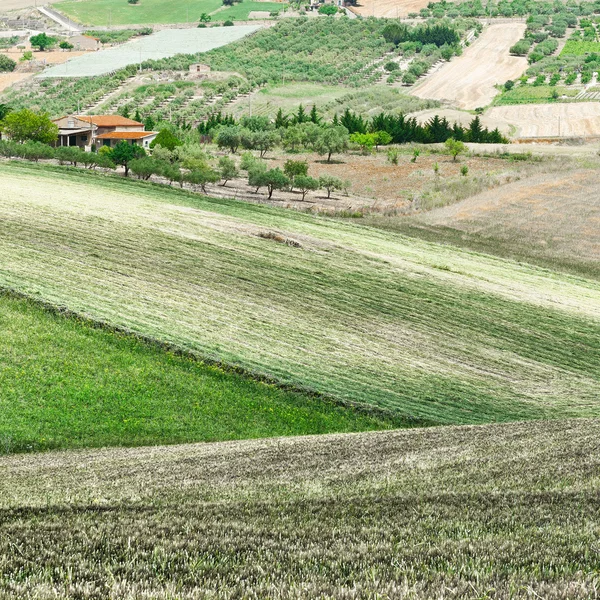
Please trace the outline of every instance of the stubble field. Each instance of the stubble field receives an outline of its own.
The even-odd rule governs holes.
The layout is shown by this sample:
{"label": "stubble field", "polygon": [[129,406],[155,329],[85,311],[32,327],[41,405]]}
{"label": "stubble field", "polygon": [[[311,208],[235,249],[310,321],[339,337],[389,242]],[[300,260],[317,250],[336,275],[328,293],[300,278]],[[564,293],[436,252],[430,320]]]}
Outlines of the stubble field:
{"label": "stubble field", "polygon": [[598,356],[600,289],[598,282],[556,274],[532,267],[308,215],[240,203],[210,200],[166,188],[81,173],[58,172],[29,165],[1,165],[3,193],[0,203],[0,283],[97,318],[197,351],[204,355],[347,400],[385,407],[416,423],[475,423],[488,421],[597,415],[600,385]]}
{"label": "stubble field", "polygon": [[587,599],[598,597],[600,517],[600,423],[597,419],[325,436],[125,450],[84,451],[0,457],[0,554],[1,558],[0,598],[56,598],[86,600],[148,598],[170,600],[254,598],[383,599]]}
{"label": "stubble field", "polygon": [[486,117],[494,121],[503,121],[513,126],[515,130],[515,136],[522,138],[548,137],[552,138],[565,137],[584,137],[600,135],[600,102],[579,102],[577,103],[538,104],[530,104],[493,107],[486,112]]}
{"label": "stubble field", "polygon": [[466,48],[461,56],[444,65],[411,90],[412,94],[421,98],[429,98],[445,102],[455,107],[469,110],[488,105],[499,92],[494,86],[510,79],[516,79],[527,69],[527,58],[509,55],[509,48],[522,38],[526,27],[525,23],[515,22],[491,25],[484,29],[479,38]]}

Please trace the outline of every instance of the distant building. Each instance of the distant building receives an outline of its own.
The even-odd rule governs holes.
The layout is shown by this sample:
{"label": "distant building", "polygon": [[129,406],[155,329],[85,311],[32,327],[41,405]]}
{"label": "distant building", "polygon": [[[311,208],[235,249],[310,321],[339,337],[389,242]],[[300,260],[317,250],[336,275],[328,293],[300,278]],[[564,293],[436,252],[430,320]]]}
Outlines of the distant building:
{"label": "distant building", "polygon": [[211,71],[211,67],[207,65],[197,63],[199,64],[194,64],[190,65],[189,70],[190,74],[198,77],[202,77],[208,75]]}
{"label": "distant building", "polygon": [[122,141],[148,148],[150,144],[157,136],[159,132],[148,132],[142,123],[117,115],[70,115],[53,121],[59,128],[58,146],[76,146],[88,151],[95,145],[96,147],[105,146],[111,147]]}
{"label": "distant building", "polygon": [[69,43],[73,45],[75,50],[91,50],[93,51],[101,49],[102,45],[99,39],[91,36],[85,35],[76,35],[68,38]]}

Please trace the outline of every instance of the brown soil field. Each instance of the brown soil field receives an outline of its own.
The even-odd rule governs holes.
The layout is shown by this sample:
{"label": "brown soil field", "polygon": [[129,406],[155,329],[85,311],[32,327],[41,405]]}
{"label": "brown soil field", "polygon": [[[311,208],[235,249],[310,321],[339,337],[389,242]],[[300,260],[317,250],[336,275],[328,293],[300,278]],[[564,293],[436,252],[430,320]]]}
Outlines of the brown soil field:
{"label": "brown soil field", "polygon": [[[34,61],[44,61],[48,64],[61,64],[72,58],[85,54],[85,52],[77,51],[66,52],[56,51],[51,51],[47,52],[34,52]],[[11,73],[0,73],[0,93],[14,84],[25,80],[35,75],[37,72],[22,72],[19,71]],[[19,61],[22,55],[22,50],[16,50],[12,51],[3,51],[3,53],[9,55],[14,61]]]}
{"label": "brown soil field", "polygon": [[15,83],[22,81],[28,78],[33,75],[30,73],[0,73],[0,93]]}
{"label": "brown soil field", "polygon": [[420,215],[416,218],[418,222],[438,228],[450,228],[483,239],[498,240],[501,245],[513,245],[526,249],[528,255],[546,258],[563,263],[586,263],[600,272],[600,183],[595,169],[581,169],[573,171],[566,171],[542,175],[509,184],[500,189],[490,190],[452,205]]}
{"label": "brown soil field", "polygon": [[[37,52],[39,51],[32,52],[34,61],[44,61],[48,64],[61,64],[73,58],[86,54],[86,51],[71,51],[67,52],[58,50],[58,51]],[[4,51],[9,57],[18,62],[23,55],[23,51],[15,49],[14,50]],[[31,49],[30,43],[26,43],[25,46],[26,50]]]}
{"label": "brown soil field", "polygon": [[516,137],[528,138],[535,137],[561,137],[595,136],[600,135],[600,103],[594,102],[583,102],[579,103],[535,104],[492,107],[485,116],[493,122],[504,122],[516,128]]}
{"label": "brown soil field", "polygon": [[465,49],[463,55],[453,60],[415,86],[411,92],[416,97],[435,99],[445,102],[453,106],[469,110],[488,105],[499,91],[493,86],[511,79],[516,79],[527,69],[527,58],[509,55],[509,48],[522,38],[526,27],[524,23],[515,22],[490,25],[472,45]]}
{"label": "brown soil field", "polygon": [[423,8],[427,7],[429,0],[359,0],[358,6],[350,8],[353,12],[361,16],[366,17],[370,16],[391,18],[404,17],[413,12],[418,12]]}
{"label": "brown soil field", "polygon": [[[409,209],[415,199],[433,193],[442,181],[446,184],[462,187],[476,180],[479,185],[485,186],[488,179],[493,186],[521,176],[531,166],[521,163],[508,163],[503,159],[474,156],[461,158],[459,162],[454,162],[448,155],[432,153],[423,148],[416,163],[411,162],[413,150],[407,149],[399,157],[399,165],[391,165],[384,151],[371,155],[350,154],[334,157],[331,164],[326,163],[321,156],[314,154],[291,155],[282,153],[273,154],[267,161],[269,168],[282,167],[287,160],[306,160],[309,164],[309,176],[316,177],[328,174],[351,182],[349,196],[337,191],[327,200],[325,192],[309,193],[303,202],[299,192],[275,191],[271,201],[267,200],[264,189],[257,193],[241,178],[227,183],[226,187],[219,185],[207,186],[209,195],[270,204],[303,210],[311,210],[334,213],[342,211],[381,212],[403,212]],[[461,177],[460,170],[464,163],[468,166],[471,179]],[[433,169],[437,162],[439,169],[437,176]]]}

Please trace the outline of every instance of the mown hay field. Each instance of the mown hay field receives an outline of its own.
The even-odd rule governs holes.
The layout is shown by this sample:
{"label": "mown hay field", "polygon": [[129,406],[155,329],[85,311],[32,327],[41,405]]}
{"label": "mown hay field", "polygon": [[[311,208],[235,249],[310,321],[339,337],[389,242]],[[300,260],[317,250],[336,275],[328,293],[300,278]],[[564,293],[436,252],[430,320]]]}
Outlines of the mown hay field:
{"label": "mown hay field", "polygon": [[377,429],[402,425],[401,420],[384,414],[369,415],[316,398],[289,391],[194,361],[130,336],[99,329],[68,316],[54,314],[30,301],[0,294],[0,454],[56,448],[128,446],[251,438]]}
{"label": "mown hay field", "polygon": [[391,233],[294,212],[224,200],[212,200],[166,187],[62,169],[4,162],[0,167],[0,286],[11,287],[97,319],[120,325],[221,361],[343,399],[387,408],[416,423],[474,423],[523,419],[597,415],[600,380],[600,283],[454,248],[402,237]]}
{"label": "mown hay field", "polygon": [[141,598],[192,600],[201,598],[350,599],[378,598],[451,599],[587,599],[598,597],[600,560],[600,420],[568,420],[564,421],[428,429],[134,449],[65,452],[0,457],[0,598],[126,599]]}

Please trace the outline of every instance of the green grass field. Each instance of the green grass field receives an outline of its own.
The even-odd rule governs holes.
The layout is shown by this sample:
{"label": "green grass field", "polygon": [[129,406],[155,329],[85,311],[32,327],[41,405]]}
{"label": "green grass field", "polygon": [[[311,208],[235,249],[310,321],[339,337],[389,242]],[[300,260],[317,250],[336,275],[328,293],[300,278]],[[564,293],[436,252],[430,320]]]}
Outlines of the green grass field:
{"label": "green grass field", "polygon": [[402,425],[400,420],[366,415],[297,393],[290,392],[178,356],[124,335],[107,332],[68,318],[52,315],[30,302],[0,295],[0,371],[0,453],[63,448],[207,441],[360,430]]}
{"label": "green grass field", "polygon": [[[0,283],[100,320],[104,320],[192,350],[211,358],[342,399],[391,409],[401,418],[444,424],[598,415],[600,384],[600,286],[598,282],[373,229],[289,211],[231,201],[212,200],[173,189],[87,173],[30,165],[0,164],[3,192],[0,201]],[[294,242],[299,248],[260,237],[271,232]]]}
{"label": "green grass field", "polygon": [[136,6],[120,0],[67,0],[55,3],[55,8],[74,20],[89,26],[95,26],[174,23],[185,23],[198,21],[202,13],[211,14],[213,21],[236,20],[246,20],[251,11],[274,11],[281,10],[285,4],[277,2],[255,2],[250,0],[233,6],[225,8],[220,0],[178,0],[174,2],[167,0],[143,0]]}
{"label": "green grass field", "polygon": [[543,85],[536,86],[532,85],[519,85],[508,91],[504,91],[494,99],[493,104],[499,106],[504,105],[527,104],[533,104],[557,102],[558,100],[553,98],[552,95],[555,91],[560,96],[566,96],[573,99],[581,90],[558,85],[557,86]]}
{"label": "green grass field", "polygon": [[238,598],[401,599],[590,599],[598,596],[600,517],[600,420],[569,421],[418,430],[139,449],[118,449],[0,457],[0,555],[2,562],[0,597],[81,599],[144,598],[177,600]]}
{"label": "green grass field", "polygon": [[562,50],[559,56],[584,56],[587,54],[600,52],[600,42],[568,40]]}

